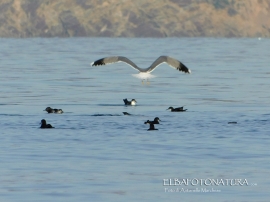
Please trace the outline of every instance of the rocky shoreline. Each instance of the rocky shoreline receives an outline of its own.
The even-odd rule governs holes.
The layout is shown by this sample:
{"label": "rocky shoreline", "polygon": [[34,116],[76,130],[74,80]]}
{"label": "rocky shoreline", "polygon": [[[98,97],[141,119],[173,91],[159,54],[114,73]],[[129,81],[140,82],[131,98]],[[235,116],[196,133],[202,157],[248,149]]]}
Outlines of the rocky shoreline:
{"label": "rocky shoreline", "polygon": [[153,0],[151,1],[139,0],[134,1],[130,0],[1,0],[0,5],[0,37],[11,37],[15,38],[36,37],[270,37],[270,1],[266,0]]}

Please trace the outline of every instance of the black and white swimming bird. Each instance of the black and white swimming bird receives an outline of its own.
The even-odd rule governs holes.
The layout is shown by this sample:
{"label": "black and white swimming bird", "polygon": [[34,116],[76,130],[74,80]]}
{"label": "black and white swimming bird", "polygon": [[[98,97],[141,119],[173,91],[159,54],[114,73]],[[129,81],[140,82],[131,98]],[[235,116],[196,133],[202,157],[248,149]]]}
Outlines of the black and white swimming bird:
{"label": "black and white swimming bird", "polygon": [[137,66],[137,65],[127,58],[122,56],[115,56],[111,57],[107,57],[99,59],[92,63],[90,64],[93,66],[107,65],[107,64],[119,62],[124,62],[140,72],[136,75],[132,75],[134,76],[141,79],[147,79],[153,77],[150,73],[158,66],[163,63],[165,62],[166,63],[177,70],[181,71],[185,73],[191,73],[191,70],[187,68],[184,64],[177,60],[171,57],[167,56],[161,56],[154,61],[150,67],[146,68],[141,68]]}
{"label": "black and white swimming bird", "polygon": [[170,110],[172,112],[183,112],[188,110],[186,109],[185,109],[182,107],[175,108],[171,107],[170,107],[166,110]]}
{"label": "black and white swimming bird", "polygon": [[64,112],[63,111],[62,109],[53,109],[50,107],[48,107],[44,110],[42,111],[47,111],[49,113],[56,113],[60,114]]}
{"label": "black and white swimming bird", "polygon": [[123,100],[126,106],[127,105],[136,105],[137,101],[134,99],[133,99],[130,101],[126,100],[128,99],[123,99]]}
{"label": "black and white swimming bird", "polygon": [[130,113],[126,112],[121,112],[125,115],[132,115]]}
{"label": "black and white swimming bird", "polygon": [[39,128],[54,128],[51,124],[47,124],[45,119],[42,119],[41,122],[41,127]]}
{"label": "black and white swimming bird", "polygon": [[146,124],[159,124],[159,121],[162,121],[158,118],[160,117],[154,117],[156,118],[152,121],[147,120],[145,123]]}

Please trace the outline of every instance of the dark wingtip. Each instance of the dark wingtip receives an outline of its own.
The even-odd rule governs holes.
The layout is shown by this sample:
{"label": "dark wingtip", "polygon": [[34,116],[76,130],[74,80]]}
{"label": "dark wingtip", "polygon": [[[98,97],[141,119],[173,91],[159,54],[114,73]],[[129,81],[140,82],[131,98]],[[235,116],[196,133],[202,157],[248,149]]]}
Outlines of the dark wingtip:
{"label": "dark wingtip", "polygon": [[91,64],[92,66],[96,66],[105,65],[104,60],[105,59],[100,59],[96,61]]}
{"label": "dark wingtip", "polygon": [[183,72],[186,73],[190,74],[191,72],[191,70],[182,63],[180,63],[180,65],[178,69],[178,70]]}

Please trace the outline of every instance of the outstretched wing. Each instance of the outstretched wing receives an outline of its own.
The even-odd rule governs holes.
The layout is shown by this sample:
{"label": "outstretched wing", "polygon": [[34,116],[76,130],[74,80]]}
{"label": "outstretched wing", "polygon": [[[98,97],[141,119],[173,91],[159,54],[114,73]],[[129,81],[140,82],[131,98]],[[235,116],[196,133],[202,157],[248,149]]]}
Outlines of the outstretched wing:
{"label": "outstretched wing", "polygon": [[93,66],[105,65],[113,63],[122,62],[124,62],[132,67],[137,70],[141,72],[143,70],[137,66],[137,65],[127,58],[126,57],[118,56],[115,56],[111,57],[106,57],[98,60],[90,64]]}
{"label": "outstretched wing", "polygon": [[156,67],[165,62],[166,63],[172,67],[176,69],[185,73],[191,73],[191,70],[187,68],[184,64],[177,60],[168,56],[161,56],[155,60],[151,66],[147,69],[145,70],[148,72],[152,72]]}

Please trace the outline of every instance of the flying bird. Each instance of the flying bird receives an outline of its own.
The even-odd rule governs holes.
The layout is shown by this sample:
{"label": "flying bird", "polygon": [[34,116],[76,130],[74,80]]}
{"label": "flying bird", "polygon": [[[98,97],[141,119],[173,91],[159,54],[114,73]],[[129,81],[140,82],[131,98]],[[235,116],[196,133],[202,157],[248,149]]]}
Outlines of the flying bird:
{"label": "flying bird", "polygon": [[191,73],[191,70],[187,68],[184,64],[177,60],[171,57],[167,56],[161,56],[154,61],[150,67],[146,68],[141,68],[137,66],[137,65],[127,58],[122,56],[115,56],[111,57],[107,57],[94,61],[96,62],[91,63],[92,66],[97,66],[110,64],[112,63],[123,62],[129,65],[139,72],[140,73],[136,75],[132,75],[138,78],[142,79],[142,81],[146,79],[147,80],[152,77],[154,77],[154,76],[150,74],[156,67],[165,62],[166,63],[177,70],[181,71],[185,73]]}

